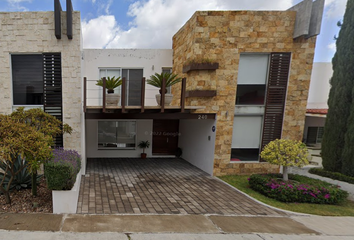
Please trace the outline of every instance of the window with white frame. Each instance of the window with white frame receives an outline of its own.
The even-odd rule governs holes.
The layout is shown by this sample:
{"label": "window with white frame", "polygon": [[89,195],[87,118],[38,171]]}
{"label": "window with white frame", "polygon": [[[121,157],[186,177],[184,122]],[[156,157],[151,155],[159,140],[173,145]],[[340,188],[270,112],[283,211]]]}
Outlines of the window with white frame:
{"label": "window with white frame", "polygon": [[240,54],[237,82],[236,101],[235,105],[239,113],[235,113],[232,138],[231,161],[258,161],[261,142],[264,110],[268,72],[269,54]]}
{"label": "window with white frame", "polygon": [[264,105],[265,101],[266,86],[268,71],[269,54],[240,54],[239,67],[237,81],[236,105]]}
{"label": "window with white frame", "polygon": [[[139,106],[141,103],[141,84],[143,76],[143,69],[135,69],[115,68],[103,68],[99,69],[99,76],[100,78],[105,77],[113,77],[113,76],[117,77],[126,78],[126,105],[131,106]],[[115,89],[116,94],[117,93],[121,93],[121,86]]]}
{"label": "window with white frame", "polygon": [[[116,78],[121,77],[121,69],[119,68],[111,68],[107,69],[99,69],[99,79],[103,78],[104,77],[110,77],[110,78],[114,77]],[[115,89],[114,88],[115,93],[121,93],[121,86],[120,86]]]}
{"label": "window with white frame", "polygon": [[136,121],[98,121],[98,149],[135,149],[136,145]]}
{"label": "window with white frame", "polygon": [[245,116],[241,115],[239,116],[235,116],[234,119],[232,139],[232,143],[231,160],[236,161],[258,161],[259,157],[259,152],[261,141],[261,137],[263,116]]}

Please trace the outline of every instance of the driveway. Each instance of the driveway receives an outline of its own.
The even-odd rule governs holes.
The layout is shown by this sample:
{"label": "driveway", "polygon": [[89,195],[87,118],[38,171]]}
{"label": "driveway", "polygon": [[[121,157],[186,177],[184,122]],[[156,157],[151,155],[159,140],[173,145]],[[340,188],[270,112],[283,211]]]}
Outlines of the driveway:
{"label": "driveway", "polygon": [[172,158],[160,158],[138,159],[128,158],[106,159],[88,159],[87,170],[86,175],[82,177],[80,191],[77,213],[104,214],[204,214],[231,215],[270,215],[275,216],[286,215],[286,213],[269,208],[256,202],[223,183],[182,159]]}

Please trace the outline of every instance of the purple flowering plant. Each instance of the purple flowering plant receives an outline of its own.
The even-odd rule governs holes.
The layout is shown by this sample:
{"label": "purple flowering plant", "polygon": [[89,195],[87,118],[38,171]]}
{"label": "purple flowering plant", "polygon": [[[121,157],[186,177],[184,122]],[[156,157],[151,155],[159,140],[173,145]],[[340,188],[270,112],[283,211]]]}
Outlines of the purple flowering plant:
{"label": "purple flowering plant", "polygon": [[47,182],[48,188],[52,190],[70,190],[74,185],[76,181],[77,174],[79,173],[81,166],[81,157],[76,150],[68,150],[61,148],[54,148],[53,151],[53,156],[45,165],[45,169],[44,171]]}
{"label": "purple flowering plant", "polygon": [[67,150],[63,148],[59,147],[61,148],[54,148],[53,151],[53,157],[50,161],[50,162],[60,164],[69,164],[72,166],[76,173],[77,173],[80,171],[81,167],[81,157],[77,151],[73,150]]}
{"label": "purple flowering plant", "polygon": [[297,177],[297,175],[290,175],[289,177],[290,181],[284,182],[281,178],[281,174],[262,174],[264,175],[254,174],[249,179],[250,188],[263,194],[271,198],[284,202],[304,202],[308,203],[329,204],[336,204],[344,200],[348,196],[347,192],[340,189],[339,186],[329,184],[321,181],[308,178],[301,176],[301,178]]}

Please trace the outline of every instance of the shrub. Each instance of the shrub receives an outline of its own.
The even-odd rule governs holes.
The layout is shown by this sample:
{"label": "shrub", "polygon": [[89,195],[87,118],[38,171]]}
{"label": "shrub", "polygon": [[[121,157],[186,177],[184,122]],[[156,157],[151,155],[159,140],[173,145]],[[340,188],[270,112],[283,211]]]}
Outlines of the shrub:
{"label": "shrub", "polygon": [[[49,143],[45,144],[38,141],[33,141],[29,144],[21,143],[32,153],[29,155],[24,155],[25,158],[28,164],[28,168],[32,175],[32,195],[35,196],[37,195],[37,185],[35,184],[37,177],[37,172],[39,169],[41,164],[44,164],[51,156],[47,154],[52,154],[52,150],[48,147],[54,144],[53,138],[59,134],[68,133],[70,134],[72,132],[72,128],[68,124],[64,124],[59,120],[49,114],[38,108],[34,108],[27,110],[24,109],[24,107],[20,107],[9,116],[16,122],[24,124],[34,130],[37,134],[42,133]],[[21,151],[14,152],[14,153],[23,155]],[[48,148],[45,150],[41,150],[40,148],[44,148]]]}
{"label": "shrub", "polygon": [[[17,172],[13,171],[15,169],[13,160],[16,160],[19,155],[27,160],[27,167],[30,172],[33,173],[33,166],[39,162],[35,159],[47,159],[51,157],[52,153],[50,146],[52,141],[51,137],[44,134],[38,131],[33,127],[26,124],[18,120],[11,116],[5,115],[0,115],[0,161],[5,170],[2,171],[5,173],[11,173],[12,176],[16,176],[25,166],[23,164]],[[13,178],[10,178],[6,187],[0,183],[0,191],[4,194],[6,203],[11,205],[11,199],[9,193]],[[0,181],[1,183],[5,179],[6,175],[2,175]],[[37,181],[36,177],[31,178],[34,183]],[[32,184],[32,188],[36,188],[36,184]]]}
{"label": "shrub", "polygon": [[57,148],[53,150],[53,158],[48,161],[45,165],[45,176],[47,180],[48,188],[52,190],[70,190],[75,185],[76,177],[80,170],[81,166],[81,158],[79,154],[74,150],[65,150],[62,148]]}
{"label": "shrub", "polygon": [[277,200],[283,202],[313,203],[322,204],[337,204],[343,201],[347,198],[348,194],[347,192],[342,190],[337,186],[317,180],[301,176],[289,174],[289,179],[292,181],[283,181],[281,178],[282,174],[266,174],[260,175],[256,174],[250,176],[249,180],[250,188],[266,196]]}
{"label": "shrub", "polygon": [[343,174],[337,172],[333,172],[325,170],[322,168],[312,168],[308,170],[310,173],[325,177],[331,178],[332,179],[341,181],[349,183],[354,184],[354,177],[347,176]]}

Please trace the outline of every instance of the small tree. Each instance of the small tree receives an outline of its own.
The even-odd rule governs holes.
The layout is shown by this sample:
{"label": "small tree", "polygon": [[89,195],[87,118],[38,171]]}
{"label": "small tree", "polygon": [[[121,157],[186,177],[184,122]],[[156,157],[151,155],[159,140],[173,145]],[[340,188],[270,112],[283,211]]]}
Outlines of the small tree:
{"label": "small tree", "polygon": [[308,157],[308,151],[305,145],[300,141],[291,140],[285,139],[277,139],[273,141],[266,145],[261,153],[261,158],[270,163],[279,165],[283,166],[283,180],[288,182],[288,166],[292,166],[301,167],[308,164],[307,155]]}
{"label": "small tree", "polygon": [[[11,184],[14,179],[14,177],[22,171],[26,165],[24,164],[16,171],[14,167],[14,160],[19,156],[26,159],[29,163],[34,159],[49,159],[52,153],[50,146],[52,140],[50,136],[47,136],[28,125],[10,117],[5,115],[0,115],[0,160],[5,168],[3,176],[0,183],[0,190],[5,196],[6,203],[11,204],[11,201],[9,193]],[[9,182],[5,186],[4,181],[7,176],[10,176]]]}
{"label": "small tree", "polygon": [[[36,108],[25,110],[22,106],[10,115],[13,119],[17,121],[25,124],[31,127],[37,131],[49,137],[50,141],[50,145],[53,146],[54,144],[53,138],[59,134],[68,133],[70,134],[72,132],[72,128],[68,124],[64,124],[59,120],[52,116],[46,113],[42,109]],[[32,158],[26,158],[29,168],[30,173],[31,171],[32,177],[32,195],[35,196],[37,195],[37,183],[36,185],[37,177],[37,172],[41,164],[45,163],[49,158],[43,158],[39,155]]]}

